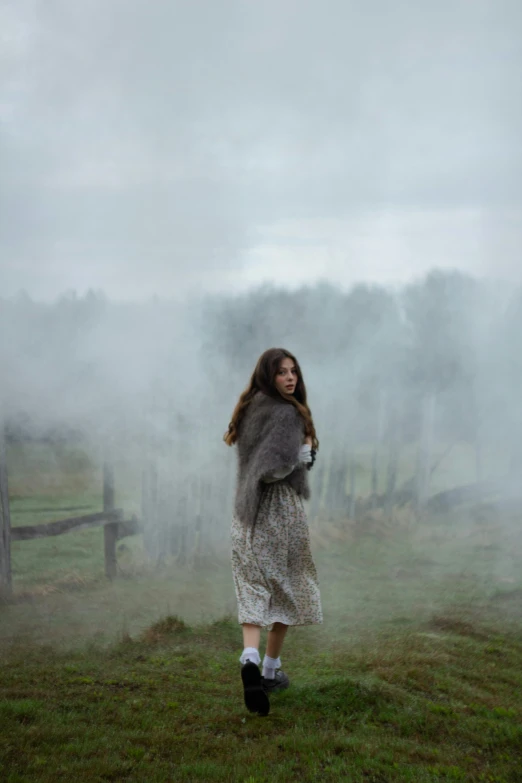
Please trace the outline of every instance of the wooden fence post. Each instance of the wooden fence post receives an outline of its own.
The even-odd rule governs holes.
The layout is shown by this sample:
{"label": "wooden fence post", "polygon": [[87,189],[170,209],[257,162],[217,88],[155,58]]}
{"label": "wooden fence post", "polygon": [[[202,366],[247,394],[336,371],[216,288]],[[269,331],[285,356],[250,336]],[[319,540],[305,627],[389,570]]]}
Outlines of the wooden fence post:
{"label": "wooden fence post", "polygon": [[393,507],[395,498],[397,479],[399,455],[399,413],[397,407],[397,402],[395,399],[393,404],[390,408],[389,419],[389,450],[387,476],[385,498],[385,517],[389,523],[393,517]]}
{"label": "wooden fence post", "polygon": [[158,490],[159,485],[157,464],[155,460],[149,459],[144,466],[142,476],[142,500],[141,509],[144,546],[149,557],[158,563],[160,558],[159,533]]}
{"label": "wooden fence post", "polygon": [[[104,543],[105,573],[107,578],[111,580],[116,577],[117,573],[116,544],[118,536],[118,521],[104,524]],[[104,462],[103,469],[103,512],[112,512],[114,509],[114,475],[112,466],[108,462]]]}
{"label": "wooden fence post", "polygon": [[433,392],[423,398],[421,405],[421,429],[419,441],[418,461],[417,470],[417,505],[419,510],[423,509],[427,502],[430,492],[432,456],[434,435],[436,408],[436,397]]}
{"label": "wooden fence post", "polygon": [[350,500],[348,514],[351,520],[355,520],[356,508],[356,469],[357,467],[355,455],[352,451],[349,464],[349,477],[350,485],[349,494]]}
{"label": "wooden fence post", "polygon": [[0,420],[0,598],[5,597],[10,597],[12,590],[11,558],[10,554],[11,534],[9,501],[8,488],[7,460],[5,430],[3,423]]}
{"label": "wooden fence post", "polygon": [[379,396],[379,406],[377,416],[375,439],[372,455],[371,480],[371,491],[372,499],[371,506],[373,510],[377,507],[377,500],[379,489],[379,463],[382,444],[384,435],[385,427],[386,397],[385,392],[381,390]]}

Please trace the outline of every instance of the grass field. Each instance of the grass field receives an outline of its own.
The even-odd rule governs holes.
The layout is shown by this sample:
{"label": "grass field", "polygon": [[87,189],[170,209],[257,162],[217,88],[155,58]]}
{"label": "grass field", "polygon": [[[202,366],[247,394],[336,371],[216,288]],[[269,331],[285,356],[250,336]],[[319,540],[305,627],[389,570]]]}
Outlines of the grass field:
{"label": "grass field", "polygon": [[[514,783],[522,779],[522,638],[519,632],[502,632],[498,614],[493,625],[446,615],[406,627],[382,629],[364,640],[331,637],[324,645],[307,629],[294,630],[284,654],[293,683],[288,691],[273,697],[271,714],[265,718],[249,715],[242,706],[237,662],[238,638],[236,622],[226,620],[197,628],[186,627],[170,616],[136,638],[124,638],[107,649],[93,647],[64,652],[52,647],[13,646],[2,662],[0,693],[0,776],[6,783],[68,781],[307,781],[489,781]],[[514,614],[522,609],[521,595],[503,601]]]}
{"label": "grass field", "polygon": [[[195,567],[168,562],[158,569],[145,560],[139,535],[127,540],[119,558],[123,576],[110,585],[103,578],[102,534],[99,529],[14,545],[15,600],[0,606],[0,781],[10,783],[25,781],[237,781],[243,783],[274,781],[477,781],[507,783],[522,781],[522,514],[484,506],[386,529],[355,530],[341,521],[313,535],[326,621],[322,627],[292,629],[283,653],[283,664],[293,683],[288,691],[273,697],[270,716],[261,719],[246,712],[242,702],[238,660],[241,643],[228,560],[216,555]],[[98,475],[81,466],[61,483],[43,482],[27,488],[21,473],[13,475],[13,523],[32,524],[57,506],[99,510]]]}
{"label": "grass field", "polygon": [[[102,481],[99,452],[86,444],[81,448],[74,448],[61,444],[35,444],[29,445],[11,444],[8,455],[12,526],[31,525],[102,510]],[[101,582],[104,573],[102,533],[100,529],[90,529],[57,537],[12,543],[12,558],[15,593],[43,593]],[[440,444],[435,452],[446,455],[433,475],[432,488],[434,492],[450,488],[456,484],[472,482],[476,479],[474,451],[464,444],[456,444],[448,451],[447,444]],[[115,462],[116,505],[123,508],[127,516],[140,513],[140,486],[139,455]],[[141,538],[127,538],[122,546],[118,559],[126,574],[134,575],[144,567]],[[363,496],[371,491],[371,451],[369,447],[360,451],[356,458],[356,488]],[[397,480],[399,486],[412,477],[415,467],[415,445],[402,448]],[[486,452],[483,459],[485,475],[489,478],[501,477],[507,470],[506,459],[495,453]],[[383,490],[386,480],[386,465],[383,459],[380,464],[379,487]],[[226,522],[223,527],[224,549],[228,543]],[[323,536],[317,535],[318,542]]]}

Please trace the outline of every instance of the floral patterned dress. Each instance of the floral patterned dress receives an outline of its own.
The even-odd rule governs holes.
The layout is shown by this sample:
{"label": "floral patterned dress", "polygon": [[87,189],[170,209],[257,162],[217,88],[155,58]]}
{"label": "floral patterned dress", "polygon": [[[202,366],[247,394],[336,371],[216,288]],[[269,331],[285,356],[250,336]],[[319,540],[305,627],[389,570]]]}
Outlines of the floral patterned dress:
{"label": "floral patterned dress", "polygon": [[265,485],[254,527],[246,527],[235,515],[232,524],[232,568],[238,606],[238,621],[266,627],[278,622],[291,626],[317,624],[322,623],[322,609],[317,574],[311,551],[308,524],[302,500],[288,483],[283,480]]}

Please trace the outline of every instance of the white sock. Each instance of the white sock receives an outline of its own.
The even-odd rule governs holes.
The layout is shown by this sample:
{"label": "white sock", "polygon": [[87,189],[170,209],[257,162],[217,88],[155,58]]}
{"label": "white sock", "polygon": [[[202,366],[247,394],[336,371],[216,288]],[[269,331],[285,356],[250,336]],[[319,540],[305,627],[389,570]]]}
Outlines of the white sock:
{"label": "white sock", "polygon": [[246,647],[243,652],[240,658],[240,663],[244,665],[246,662],[248,660],[257,665],[261,664],[261,660],[258,649],[251,647]]}
{"label": "white sock", "polygon": [[279,657],[275,659],[265,655],[263,662],[262,676],[266,679],[275,679],[275,670],[281,667],[281,662]]}

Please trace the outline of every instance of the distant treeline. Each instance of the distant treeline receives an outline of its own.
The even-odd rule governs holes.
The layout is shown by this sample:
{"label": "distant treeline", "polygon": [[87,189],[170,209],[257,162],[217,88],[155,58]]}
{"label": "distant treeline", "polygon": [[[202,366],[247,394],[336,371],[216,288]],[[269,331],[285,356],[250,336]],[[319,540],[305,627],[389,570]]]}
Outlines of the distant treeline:
{"label": "distant treeline", "polygon": [[522,347],[522,288],[477,279],[455,272],[436,271],[417,283],[393,290],[377,286],[358,285],[347,293],[325,284],[294,292],[264,288],[244,296],[215,301],[208,315],[205,349],[207,361],[218,370],[221,362],[243,376],[255,357],[268,345],[286,345],[296,352],[308,374],[309,386],[323,419],[333,429],[341,427],[350,439],[371,440],[383,403],[388,411],[388,426],[396,420],[402,441],[417,440],[428,401],[435,399],[435,429],[439,440],[495,443],[507,447],[520,459],[522,436]]}
{"label": "distant treeline", "polygon": [[[456,490],[458,499],[481,496],[497,480],[512,493],[518,485],[522,461],[522,288],[476,279],[459,273],[437,271],[410,285],[395,289],[360,284],[347,292],[326,283],[293,291],[266,286],[241,295],[207,296],[182,302],[155,299],[140,303],[112,302],[96,291],[80,297],[70,293],[52,303],[37,302],[24,295],[0,301],[1,411],[11,440],[43,439],[54,441],[90,439],[96,459],[117,465],[118,481],[125,480],[125,465],[141,471],[141,511],[147,551],[159,560],[168,553],[185,557],[223,547],[233,505],[236,460],[222,439],[237,398],[246,385],[259,355],[268,347],[283,346],[295,353],[302,367],[320,443],[319,457],[312,473],[311,517],[321,520],[331,515],[364,520],[378,509],[389,521],[405,502],[427,509],[437,489]],[[432,480],[440,465],[447,475]]]}
{"label": "distant treeline", "polygon": [[2,396],[10,437],[76,438],[94,423],[102,433],[117,424],[127,428],[149,411],[160,409],[167,399],[169,412],[182,415],[190,433],[192,422],[212,421],[212,439],[225,428],[237,395],[246,384],[258,355],[269,346],[285,346],[296,353],[304,370],[312,407],[325,432],[342,430],[343,437],[359,441],[372,441],[380,416],[382,426],[396,428],[404,441],[418,439],[426,399],[436,398],[436,437],[503,445],[519,463],[522,450],[522,288],[474,278],[454,271],[434,271],[422,280],[397,289],[359,284],[347,292],[325,283],[292,291],[266,286],[241,295],[209,296],[181,304],[156,298],[142,303],[116,303],[96,291],[80,297],[71,292],[52,303],[37,302],[24,294],[0,301]]}

